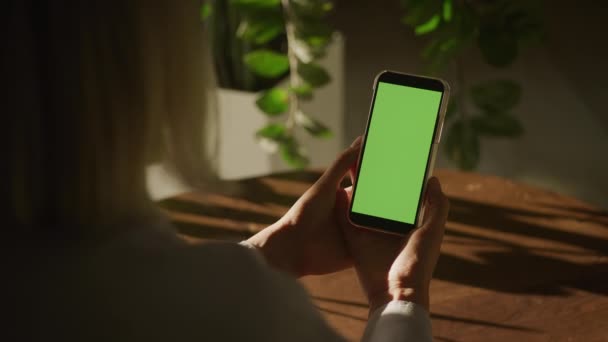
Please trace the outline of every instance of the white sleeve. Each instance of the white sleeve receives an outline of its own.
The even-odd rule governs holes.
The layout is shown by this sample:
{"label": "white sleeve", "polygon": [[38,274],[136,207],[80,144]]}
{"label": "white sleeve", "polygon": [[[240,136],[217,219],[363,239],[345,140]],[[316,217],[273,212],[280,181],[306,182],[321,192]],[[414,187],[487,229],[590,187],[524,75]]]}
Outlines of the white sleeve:
{"label": "white sleeve", "polygon": [[431,324],[428,311],[419,305],[411,302],[403,301],[392,301],[375,310],[370,317],[361,342],[372,342],[413,341],[432,341]]}

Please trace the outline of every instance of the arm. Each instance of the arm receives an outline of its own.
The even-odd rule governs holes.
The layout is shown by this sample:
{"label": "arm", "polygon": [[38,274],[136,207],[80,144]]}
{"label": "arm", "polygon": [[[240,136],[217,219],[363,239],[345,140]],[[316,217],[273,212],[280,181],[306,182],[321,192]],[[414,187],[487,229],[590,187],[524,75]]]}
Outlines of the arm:
{"label": "arm", "polygon": [[[417,302],[424,301],[413,293],[409,292],[398,296],[396,300],[389,301],[374,308],[370,308],[370,314],[364,334],[362,338],[362,342],[378,342],[403,340],[410,341],[432,341],[431,330],[431,324],[428,311],[421,305],[415,304]],[[257,258],[262,261],[269,260],[261,253],[262,251],[247,241],[242,241],[240,244],[253,250]]]}
{"label": "arm", "polygon": [[429,180],[425,200],[426,212],[424,225],[413,231],[409,237],[400,238],[392,235],[361,229],[349,223],[347,213],[353,188],[344,189],[339,186],[345,174],[353,170],[360,148],[359,138],[334,163],[279,221],[250,238],[247,243],[259,250],[269,264],[296,277],[309,274],[323,274],[337,271],[353,265],[369,301],[371,314],[365,338],[371,341],[386,340],[385,336],[431,336],[428,314],[430,281],[438,258],[450,202],[444,195],[438,180],[434,178]]}

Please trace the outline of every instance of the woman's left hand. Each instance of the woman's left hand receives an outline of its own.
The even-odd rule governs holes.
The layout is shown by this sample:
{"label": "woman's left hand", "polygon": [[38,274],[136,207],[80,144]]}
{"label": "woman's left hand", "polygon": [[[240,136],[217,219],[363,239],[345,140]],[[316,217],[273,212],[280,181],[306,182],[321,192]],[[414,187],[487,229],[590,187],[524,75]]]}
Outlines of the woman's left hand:
{"label": "woman's left hand", "polygon": [[259,249],[271,265],[299,277],[305,275],[330,273],[344,269],[351,266],[352,262],[346,247],[342,231],[334,208],[336,203],[336,192],[345,190],[339,187],[342,179],[357,160],[361,146],[361,137],[358,137],[349,148],[344,151],[311,188],[306,191],[284,216],[280,220],[251,237],[248,242]]}

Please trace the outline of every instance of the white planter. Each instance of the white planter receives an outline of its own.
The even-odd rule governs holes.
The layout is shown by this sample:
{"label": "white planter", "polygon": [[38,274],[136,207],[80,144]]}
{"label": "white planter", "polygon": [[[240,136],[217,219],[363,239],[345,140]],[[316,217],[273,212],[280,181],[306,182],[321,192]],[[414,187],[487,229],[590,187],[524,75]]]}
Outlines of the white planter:
{"label": "white planter", "polygon": [[[255,101],[259,94],[225,89],[219,89],[217,98],[219,112],[217,125],[218,131],[218,137],[217,164],[219,175],[222,179],[238,179],[258,176],[292,169],[284,163],[279,154],[269,154],[261,148],[255,138],[255,132],[270,122],[275,121],[284,121],[285,117],[270,119],[256,107]],[[309,155],[311,168],[325,167],[331,162],[343,147],[344,125],[344,85],[343,64],[344,44],[342,37],[337,34],[332,44],[328,47],[327,56],[318,63],[326,67],[333,80],[327,85],[315,91],[313,100],[301,102],[304,112],[318,119],[330,128],[333,133],[332,137],[323,139],[311,137],[308,133],[299,129],[296,136]]]}

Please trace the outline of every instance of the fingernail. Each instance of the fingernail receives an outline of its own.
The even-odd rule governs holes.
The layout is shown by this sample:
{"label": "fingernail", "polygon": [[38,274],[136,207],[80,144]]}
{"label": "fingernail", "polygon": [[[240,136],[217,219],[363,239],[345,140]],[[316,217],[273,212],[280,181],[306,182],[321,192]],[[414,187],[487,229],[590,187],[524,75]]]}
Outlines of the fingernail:
{"label": "fingernail", "polygon": [[351,147],[355,147],[361,144],[362,140],[362,136],[359,136],[352,142]]}

